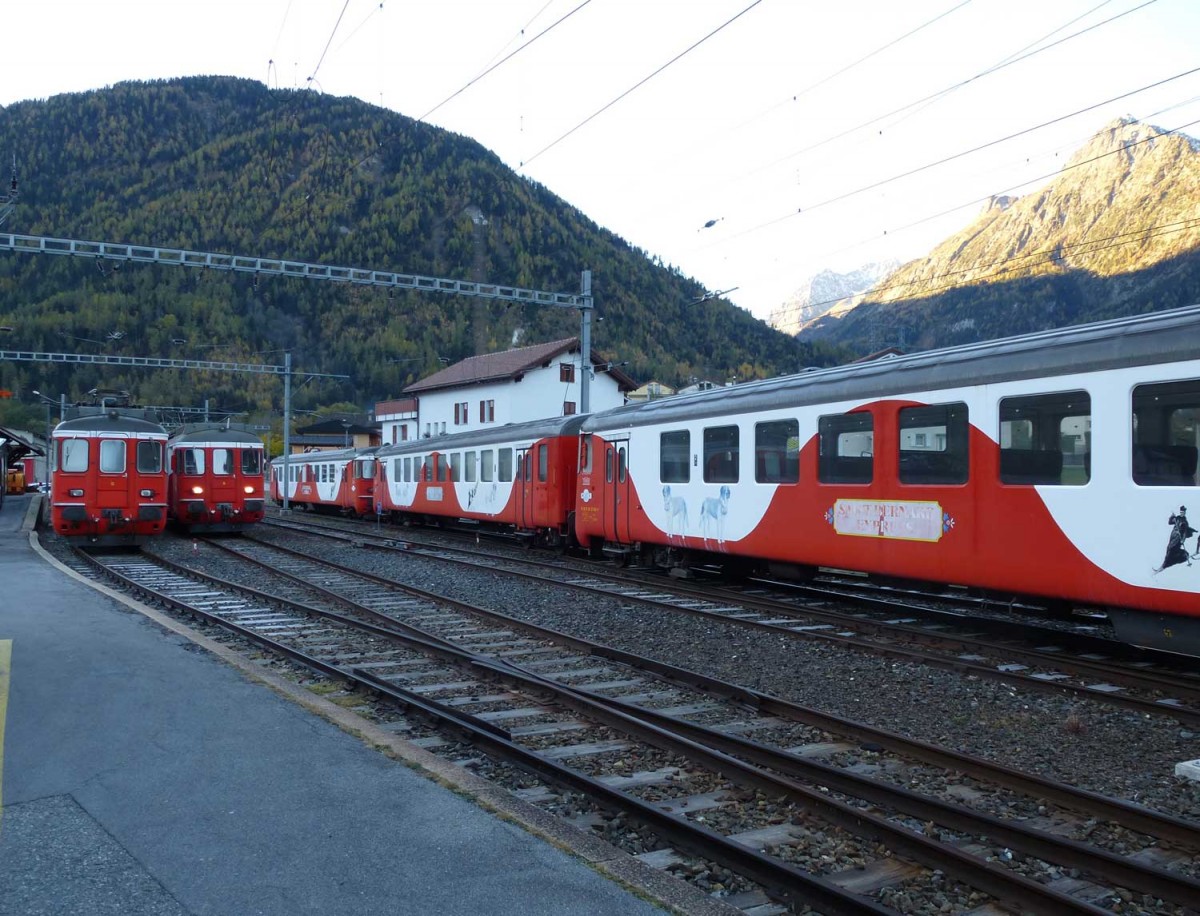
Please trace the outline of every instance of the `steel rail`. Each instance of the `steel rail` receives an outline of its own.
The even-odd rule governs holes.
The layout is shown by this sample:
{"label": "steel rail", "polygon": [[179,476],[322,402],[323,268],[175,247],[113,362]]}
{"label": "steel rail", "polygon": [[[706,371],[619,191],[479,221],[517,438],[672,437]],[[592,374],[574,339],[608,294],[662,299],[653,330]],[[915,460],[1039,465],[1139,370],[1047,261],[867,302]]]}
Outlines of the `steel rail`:
{"label": "steel rail", "polygon": [[[679,754],[750,788],[782,796],[848,831],[888,845],[893,851],[951,875],[1001,900],[1016,902],[1042,913],[1105,913],[1103,909],[1061,893],[1010,870],[829,797],[785,777],[774,774],[593,699],[536,675],[532,676],[507,663],[461,649],[454,650],[382,628],[321,611],[323,619],[341,619],[346,625],[470,667],[490,671],[497,679],[524,690],[552,694],[557,703],[666,752]],[[832,880],[803,872],[679,816],[607,786],[518,745],[496,727],[477,728],[474,718],[413,694],[360,669],[335,666],[151,588],[100,564],[108,573],[133,588],[212,621],[307,666],[352,683],[365,684],[445,722],[512,761],[580,789],[658,829],[683,848],[727,865],[787,897],[832,913],[887,913],[891,910],[838,887]],[[291,604],[276,597],[276,604]]]}
{"label": "steel rail", "polygon": [[[1178,845],[1200,849],[1200,825],[1134,804],[1057,782],[958,751],[954,751],[778,698],[755,690],[518,619],[493,610],[483,608],[397,582],[385,577],[341,565],[280,545],[255,542],[267,548],[315,562],[430,601],[435,601],[523,630],[596,657],[654,673],[665,680],[723,698],[759,712],[848,737],[950,770],[956,770],[1074,810],[1110,819],[1127,827]],[[216,541],[210,542],[277,574],[299,581],[347,605],[358,605],[350,599],[289,574]],[[379,613],[364,607],[364,611],[374,615]]]}
{"label": "steel rail", "polygon": [[[882,916],[895,912],[853,892],[845,891],[828,879],[810,874],[729,839],[707,828],[614,789],[516,744],[504,730],[417,695],[362,670],[336,666],[207,611],[154,590],[105,566],[96,558],[81,552],[82,558],[126,586],[186,613],[203,619],[304,666],[346,683],[360,685],[434,718],[512,762],[570,788],[581,790],[609,807],[625,811],[662,833],[679,846],[749,877],[790,900],[836,914]],[[435,655],[455,655],[468,666],[474,663],[469,654],[419,640],[399,631],[389,634],[384,629],[298,604],[326,619],[343,619],[350,625],[374,634],[389,637]],[[596,718],[615,728],[625,717],[598,704],[587,704],[576,698],[576,706],[592,708]],[[1057,894],[1048,899],[1064,907],[1044,912],[1103,913],[1099,908],[1073,906],[1070,899]],[[630,719],[629,728],[644,731],[653,727]],[[189,570],[191,574],[223,584],[222,580]],[[507,672],[505,680],[523,680],[513,672]],[[500,676],[500,671],[491,664],[481,666]],[[275,604],[290,604],[276,597]],[[1006,890],[1015,893],[1019,890],[1010,885]],[[766,785],[766,776],[758,778]]]}
{"label": "steel rail", "polygon": [[[1200,710],[1161,702],[1103,692],[1092,688],[1042,679],[1029,675],[1003,671],[965,659],[811,630],[798,631],[786,625],[730,616],[653,598],[615,591],[579,582],[571,582],[515,570],[505,570],[509,575],[564,588],[628,600],[636,600],[645,604],[712,620],[720,620],[736,626],[822,642],[922,665],[967,673],[1043,693],[1062,694],[1109,704],[1144,714],[1169,716],[1187,725],[1200,726]],[[630,586],[631,582],[607,574],[568,570],[560,571],[583,578],[592,576]],[[422,554],[445,562],[473,566],[482,564],[459,559],[436,556],[437,548],[428,548],[435,553]],[[838,620],[847,627],[858,625],[857,620],[847,620],[843,614]],[[754,600],[737,596],[736,601],[754,608]],[[663,589],[662,583],[641,583]],[[367,544],[374,549],[390,549],[385,546]],[[716,603],[710,594],[704,600]],[[940,637],[944,640],[954,641],[954,637]],[[872,622],[864,622],[863,627],[873,626]],[[923,633],[925,639],[934,638]]]}

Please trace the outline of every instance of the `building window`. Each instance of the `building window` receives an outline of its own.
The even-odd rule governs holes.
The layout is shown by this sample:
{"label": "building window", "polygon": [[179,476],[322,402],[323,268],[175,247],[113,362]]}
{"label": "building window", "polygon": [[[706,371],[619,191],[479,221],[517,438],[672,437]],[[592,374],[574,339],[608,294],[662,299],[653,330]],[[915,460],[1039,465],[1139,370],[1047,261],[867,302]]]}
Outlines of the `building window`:
{"label": "building window", "polygon": [[575,367],[573,363],[560,363],[560,382],[573,383],[575,380]]}
{"label": "building window", "polygon": [[576,402],[572,401],[565,401],[563,413],[564,416],[576,415]]}
{"label": "building window", "polygon": [[407,424],[401,424],[399,428],[400,430],[400,441],[408,441],[408,429]]}
{"label": "building window", "polygon": [[481,400],[479,403],[479,420],[481,423],[494,422],[495,418],[494,400]]}
{"label": "building window", "polygon": [[465,425],[469,423],[469,411],[467,402],[456,402],[454,410],[454,425]]}

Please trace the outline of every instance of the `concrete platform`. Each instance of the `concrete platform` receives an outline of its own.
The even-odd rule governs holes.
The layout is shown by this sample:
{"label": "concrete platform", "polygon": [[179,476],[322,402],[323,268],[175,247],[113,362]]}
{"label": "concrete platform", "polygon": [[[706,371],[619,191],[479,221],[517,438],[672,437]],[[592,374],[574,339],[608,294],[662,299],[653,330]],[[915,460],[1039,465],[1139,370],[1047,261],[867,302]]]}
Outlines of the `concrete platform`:
{"label": "concrete platform", "polygon": [[[0,522],[0,914],[171,914],[326,914],[651,914],[665,911],[712,914],[736,911],[589,837],[286,681],[279,680],[153,611],[96,591],[39,556],[22,527],[33,496],[6,499]],[[637,895],[609,878],[640,888]]]}

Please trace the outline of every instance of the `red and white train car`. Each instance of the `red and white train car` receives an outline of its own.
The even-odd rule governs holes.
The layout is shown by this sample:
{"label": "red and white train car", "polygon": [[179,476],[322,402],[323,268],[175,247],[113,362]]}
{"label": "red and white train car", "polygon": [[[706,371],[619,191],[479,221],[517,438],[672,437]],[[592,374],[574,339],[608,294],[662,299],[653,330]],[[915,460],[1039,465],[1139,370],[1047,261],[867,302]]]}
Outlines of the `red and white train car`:
{"label": "red and white train car", "polygon": [[167,520],[167,473],[163,455],[168,434],[161,425],[146,418],[142,411],[82,407],[75,409],[75,415],[58,424],[52,434],[52,468],[51,511],[52,526],[59,535],[97,546],[135,545],[162,532]]}
{"label": "red and white train car", "polygon": [[816,567],[830,567],[1106,606],[1123,640],[1200,655],[1200,560],[1188,509],[1200,518],[1200,308],[1196,307],[808,373],[609,410],[584,421],[574,531],[582,545],[639,554],[644,560],[672,564],[703,554],[753,571],[804,574]]}
{"label": "red and white train car", "polygon": [[355,515],[367,515],[375,512],[375,448],[360,450],[350,448],[297,454],[274,459],[271,464],[271,498],[281,505],[286,497],[288,505],[317,511],[338,512]]}
{"label": "red and white train car", "polygon": [[378,511],[399,520],[460,519],[511,531],[548,547],[566,544],[572,519],[579,445],[578,432],[584,418],[576,415],[489,428],[431,439],[414,440],[381,447],[376,453],[378,467],[377,492]]}
{"label": "red and white train car", "polygon": [[171,435],[167,447],[169,472],[169,519],[190,532],[238,532],[261,520],[265,512],[264,487],[264,445],[251,431],[226,424],[181,427]]}

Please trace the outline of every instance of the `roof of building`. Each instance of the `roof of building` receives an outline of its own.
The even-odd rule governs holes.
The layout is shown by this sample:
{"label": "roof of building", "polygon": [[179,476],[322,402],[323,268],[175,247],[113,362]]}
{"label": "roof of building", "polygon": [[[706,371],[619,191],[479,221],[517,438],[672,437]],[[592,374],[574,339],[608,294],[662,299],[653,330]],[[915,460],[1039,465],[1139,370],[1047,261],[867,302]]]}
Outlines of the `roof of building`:
{"label": "roof of building", "polygon": [[[519,379],[528,371],[544,366],[559,355],[579,351],[579,338],[573,337],[541,344],[467,358],[406,387],[403,392],[411,393],[461,387],[488,382]],[[607,365],[606,369],[623,392],[636,387],[632,379],[594,351],[591,355],[593,366]]]}

